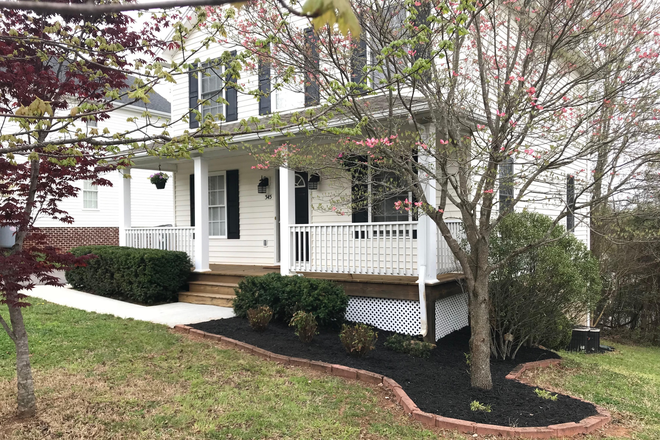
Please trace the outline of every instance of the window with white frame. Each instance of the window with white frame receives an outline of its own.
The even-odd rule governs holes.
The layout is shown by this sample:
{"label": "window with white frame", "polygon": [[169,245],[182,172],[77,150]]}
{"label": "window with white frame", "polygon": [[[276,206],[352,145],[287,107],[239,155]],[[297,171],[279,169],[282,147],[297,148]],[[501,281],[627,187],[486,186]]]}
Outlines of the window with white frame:
{"label": "window with white frame", "polygon": [[[394,62],[401,63],[397,59],[391,55],[382,60],[377,60],[388,40],[401,38],[405,29],[405,21],[407,14],[405,7],[397,2],[382,5],[381,16],[383,18],[378,19],[378,14],[374,16],[377,21],[374,24],[375,28],[381,30],[384,34],[370,37],[372,41],[367,45],[366,55],[369,65],[374,66],[379,65],[382,71],[374,70],[371,73],[372,88],[377,88],[386,84],[397,71],[393,64]],[[398,70],[402,70],[405,66],[401,65]]]}
{"label": "window with white frame", "polygon": [[226,196],[225,173],[218,173],[208,175],[208,196],[209,218],[209,236],[214,237],[226,237]]}
{"label": "window with white frame", "polygon": [[222,97],[223,80],[222,77],[222,66],[215,63],[205,63],[201,66],[205,69],[199,75],[199,82],[200,98],[203,100],[201,112],[204,119],[208,115],[215,116],[219,114],[223,114],[224,108],[224,104],[218,100]]}
{"label": "window with white frame", "polygon": [[83,197],[83,209],[98,209],[98,186],[93,185],[91,181],[83,181],[83,189],[82,193]]}
{"label": "window with white frame", "polygon": [[[284,84],[281,89],[274,91],[274,103],[275,111],[280,112],[304,107],[305,97],[302,87],[299,83],[297,77],[288,84]],[[300,91],[297,91],[299,87]]]}
{"label": "window with white frame", "polygon": [[370,221],[375,222],[399,222],[412,220],[412,215],[411,211],[407,211],[402,206],[398,211],[395,207],[395,202],[402,202],[406,200],[412,200],[412,193],[401,189],[400,179],[392,172],[382,172],[374,175],[371,184],[370,193],[375,199],[371,204]]}

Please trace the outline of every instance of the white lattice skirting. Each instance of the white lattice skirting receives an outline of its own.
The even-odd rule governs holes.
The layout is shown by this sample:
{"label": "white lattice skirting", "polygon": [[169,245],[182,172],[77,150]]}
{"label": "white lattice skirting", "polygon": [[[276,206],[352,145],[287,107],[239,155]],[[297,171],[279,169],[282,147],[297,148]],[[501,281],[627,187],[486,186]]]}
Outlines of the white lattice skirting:
{"label": "white lattice skirting", "polygon": [[417,335],[421,333],[419,302],[415,301],[360,297],[350,297],[348,307],[346,313],[346,319],[349,321],[365,323],[376,327],[383,330],[412,335]]}
{"label": "white lattice skirting", "polygon": [[468,325],[468,298],[467,293],[464,293],[441,299],[435,302],[435,318],[436,326],[435,331],[437,340],[447,335]]}
{"label": "white lattice skirting", "polygon": [[[419,335],[421,331],[419,302],[415,301],[362,297],[350,297],[346,315],[348,321],[365,323],[383,330],[412,335]],[[452,332],[460,329],[468,325],[467,294],[461,294],[436,301],[435,308],[436,340],[441,338]]]}

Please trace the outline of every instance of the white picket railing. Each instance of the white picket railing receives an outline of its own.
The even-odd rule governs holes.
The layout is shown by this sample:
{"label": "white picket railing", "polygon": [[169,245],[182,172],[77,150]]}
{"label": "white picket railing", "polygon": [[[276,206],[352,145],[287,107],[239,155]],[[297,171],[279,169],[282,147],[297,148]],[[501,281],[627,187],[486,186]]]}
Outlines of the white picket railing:
{"label": "white picket railing", "polygon": [[[463,272],[459,262],[455,258],[440,231],[438,231],[437,260],[437,268],[438,274],[457,272]],[[454,221],[448,220],[446,222],[451,234],[459,243],[463,243],[465,238],[465,234],[462,222],[459,220]]]}
{"label": "white picket railing", "polygon": [[393,275],[402,275],[411,276],[417,274],[417,222],[393,222],[389,223],[323,224],[294,225],[290,227],[291,259],[291,269],[295,271],[312,272]]}
{"label": "white picket railing", "polygon": [[194,262],[194,227],[155,227],[153,228],[130,228],[125,230],[126,238],[126,246],[138,248],[146,248],[179,251],[186,252]]}

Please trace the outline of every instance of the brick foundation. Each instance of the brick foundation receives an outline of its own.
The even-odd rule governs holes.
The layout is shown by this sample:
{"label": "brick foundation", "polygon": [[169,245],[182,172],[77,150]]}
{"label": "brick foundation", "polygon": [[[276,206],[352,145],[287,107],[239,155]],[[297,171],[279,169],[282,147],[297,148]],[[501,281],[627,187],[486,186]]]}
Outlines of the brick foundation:
{"label": "brick foundation", "polygon": [[[68,251],[77,246],[92,245],[119,245],[119,227],[45,227],[38,230],[47,235],[46,244],[59,248],[64,251]],[[29,247],[29,239],[27,244]]]}

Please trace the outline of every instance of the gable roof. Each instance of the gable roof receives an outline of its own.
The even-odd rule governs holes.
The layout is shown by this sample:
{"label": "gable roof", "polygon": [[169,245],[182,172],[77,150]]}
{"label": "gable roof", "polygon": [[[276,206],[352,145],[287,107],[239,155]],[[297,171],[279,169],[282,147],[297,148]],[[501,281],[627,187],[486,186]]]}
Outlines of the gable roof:
{"label": "gable roof", "polygon": [[140,100],[136,101],[133,99],[129,98],[127,93],[134,82],[136,78],[129,75],[127,80],[128,86],[120,91],[121,96],[118,102],[136,107],[144,108],[147,110],[158,111],[170,114],[171,110],[171,102],[154,90],[151,91],[148,95],[150,103],[146,103]]}

